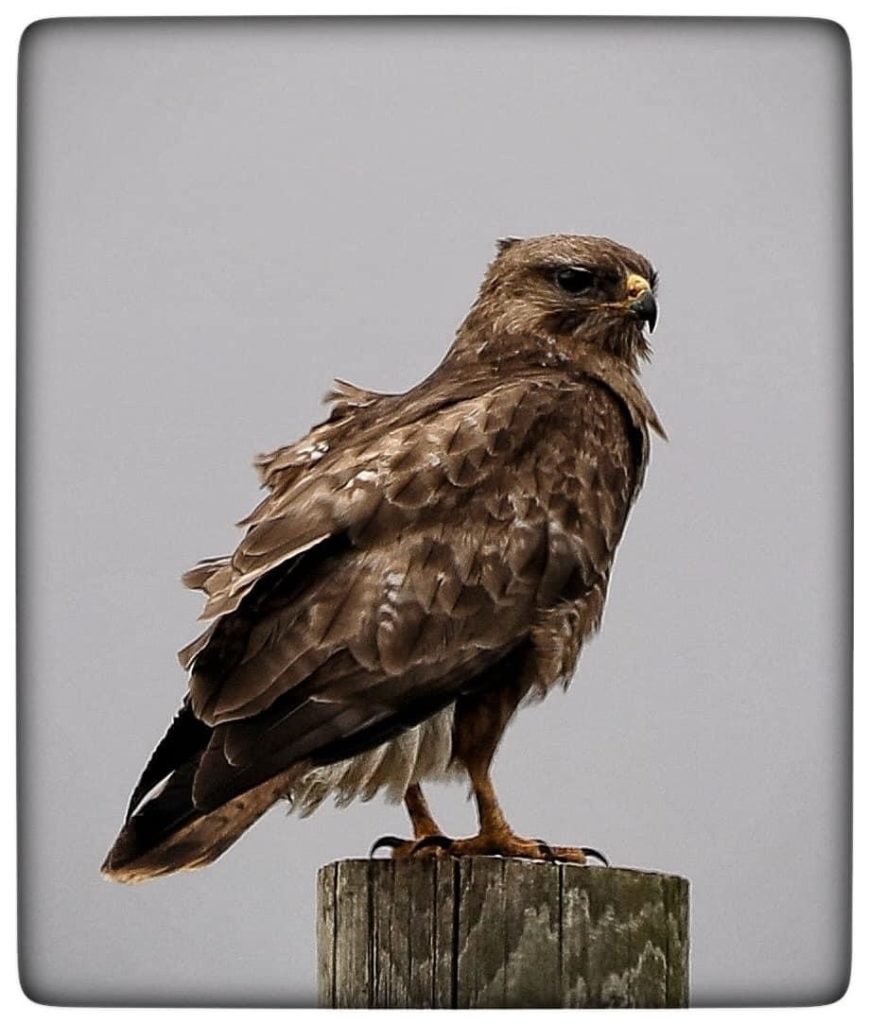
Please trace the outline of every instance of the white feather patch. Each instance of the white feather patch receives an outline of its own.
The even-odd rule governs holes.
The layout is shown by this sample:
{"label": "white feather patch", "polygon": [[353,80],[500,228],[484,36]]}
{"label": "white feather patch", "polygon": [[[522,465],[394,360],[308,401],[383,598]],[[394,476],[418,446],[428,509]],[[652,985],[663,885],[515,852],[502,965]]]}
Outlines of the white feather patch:
{"label": "white feather patch", "polygon": [[388,801],[399,802],[410,785],[432,778],[443,778],[449,773],[452,750],[454,705],[450,705],[435,715],[378,747],[335,764],[315,768],[304,776],[294,785],[291,797],[294,808],[304,817],[313,813],[330,795],[338,806],[344,806],[356,799],[369,800],[383,788]]}

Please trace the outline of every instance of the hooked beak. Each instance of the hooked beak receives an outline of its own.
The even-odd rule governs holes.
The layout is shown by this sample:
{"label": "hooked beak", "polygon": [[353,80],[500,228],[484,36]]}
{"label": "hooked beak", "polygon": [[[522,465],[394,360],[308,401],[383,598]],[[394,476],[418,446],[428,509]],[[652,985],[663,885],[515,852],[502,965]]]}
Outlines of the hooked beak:
{"label": "hooked beak", "polygon": [[656,301],[651,291],[647,291],[636,299],[631,302],[630,309],[637,318],[647,323],[650,334],[654,331],[658,315],[658,310]]}
{"label": "hooked beak", "polygon": [[653,332],[657,321],[658,313],[657,303],[647,280],[638,274],[631,274],[627,280],[628,296],[628,307],[633,315],[642,321],[648,324],[649,332]]}

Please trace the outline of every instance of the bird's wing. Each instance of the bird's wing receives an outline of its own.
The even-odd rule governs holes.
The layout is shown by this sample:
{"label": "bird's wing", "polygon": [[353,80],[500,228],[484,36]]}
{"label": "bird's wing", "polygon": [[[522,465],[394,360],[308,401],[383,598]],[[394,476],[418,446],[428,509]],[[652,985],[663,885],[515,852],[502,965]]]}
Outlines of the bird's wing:
{"label": "bird's wing", "polygon": [[[331,404],[330,414],[324,421],[315,425],[298,441],[258,455],[254,461],[262,486],[270,492],[286,492],[302,478],[314,479],[317,475],[317,464],[333,451],[344,449],[359,429],[360,418],[398,397],[366,390],[341,380],[335,380],[323,400]],[[212,618],[236,607],[255,579],[240,580],[233,568],[231,557],[222,556],[202,560],[184,574],[181,579],[185,586],[203,591],[208,599],[201,618]],[[208,631],[178,653],[182,665],[187,668],[210,635]],[[270,494],[252,515],[238,524],[243,526],[270,504]],[[299,545],[299,555],[306,547],[307,541]]]}
{"label": "bird's wing", "polygon": [[308,470],[336,447],[343,446],[358,428],[360,418],[371,412],[375,406],[381,408],[399,396],[367,390],[337,378],[323,399],[332,407],[326,420],[316,425],[299,441],[259,455],[254,463],[264,486],[272,490],[283,487]]}
{"label": "bird's wing", "polygon": [[[503,384],[388,431],[374,431],[317,462],[313,470],[272,493],[247,520],[247,533],[227,564],[225,578],[208,600],[216,621],[192,659],[190,692],[195,715],[215,729],[193,786],[197,806],[212,806],[303,759],[339,760],[379,743],[451,702],[529,634],[539,601],[557,601],[561,588],[595,576],[618,539],[631,485],[625,467],[612,468],[598,407],[601,389],[594,385],[550,386],[528,381]],[[573,504],[587,494],[591,509],[578,551],[571,538],[564,479]],[[611,511],[602,507],[601,473],[623,474]],[[575,429],[558,426],[566,408]],[[587,419],[588,443],[581,436]]]}

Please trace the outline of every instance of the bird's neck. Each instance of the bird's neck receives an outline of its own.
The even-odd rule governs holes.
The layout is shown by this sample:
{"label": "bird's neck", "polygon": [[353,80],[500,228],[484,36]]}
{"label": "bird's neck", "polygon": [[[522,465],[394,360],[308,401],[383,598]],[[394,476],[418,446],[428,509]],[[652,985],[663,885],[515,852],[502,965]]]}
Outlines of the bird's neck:
{"label": "bird's neck", "polygon": [[532,366],[565,371],[583,371],[593,366],[622,374],[638,375],[640,359],[648,356],[649,346],[639,331],[627,331],[622,334],[595,332],[593,328],[574,333],[550,333],[543,329],[531,330],[521,328],[489,318],[485,311],[474,308],[458,329],[455,339],[442,364],[451,367],[488,366],[498,374],[514,366]]}

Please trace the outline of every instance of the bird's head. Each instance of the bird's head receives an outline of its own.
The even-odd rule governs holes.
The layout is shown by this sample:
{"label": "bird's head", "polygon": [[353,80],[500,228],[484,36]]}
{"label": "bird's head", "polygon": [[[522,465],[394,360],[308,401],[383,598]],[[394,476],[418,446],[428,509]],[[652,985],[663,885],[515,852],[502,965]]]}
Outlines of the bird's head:
{"label": "bird's head", "polygon": [[527,351],[528,341],[537,342],[542,359],[566,361],[579,345],[591,345],[607,351],[636,367],[639,357],[647,357],[651,350],[643,329],[653,330],[657,318],[656,273],[646,257],[610,239],[592,236],[550,235],[525,239],[503,239],[483,281],[478,298],[456,340],[493,354],[508,353],[514,338]]}

